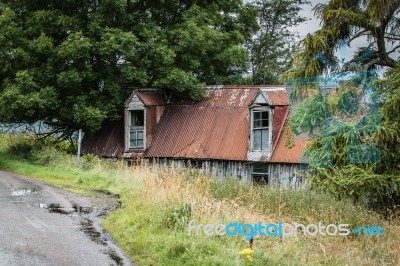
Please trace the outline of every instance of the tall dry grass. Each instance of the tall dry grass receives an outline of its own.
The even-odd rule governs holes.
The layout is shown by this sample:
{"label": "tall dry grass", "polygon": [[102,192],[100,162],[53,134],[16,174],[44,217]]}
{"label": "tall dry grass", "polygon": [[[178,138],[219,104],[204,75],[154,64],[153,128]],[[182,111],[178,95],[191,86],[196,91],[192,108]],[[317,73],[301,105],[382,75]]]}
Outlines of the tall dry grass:
{"label": "tall dry grass", "polygon": [[[319,236],[315,237],[301,236],[284,240],[270,237],[256,237],[254,244],[255,253],[253,264],[264,265],[319,265],[323,264],[336,265],[399,265],[400,235],[398,220],[389,222],[378,215],[346,201],[337,201],[326,195],[318,194],[308,190],[300,191],[282,190],[242,183],[235,180],[215,180],[193,169],[148,168],[140,167],[123,167],[121,176],[129,176],[132,196],[124,207],[131,216],[138,216],[138,220],[133,219],[132,223],[145,221],[147,228],[154,228],[142,235],[140,230],[129,231],[129,228],[109,226],[124,214],[117,214],[110,216],[106,223],[107,228],[112,231],[119,230],[127,230],[131,234],[120,234],[118,238],[123,242],[139,238],[141,239],[133,242],[145,247],[152,247],[149,257],[155,256],[157,263],[164,264],[182,262],[192,265],[201,265],[197,258],[206,257],[206,264],[236,265],[245,263],[238,254],[240,250],[248,246],[248,242],[242,237],[224,237],[188,236],[187,223],[189,219],[195,219],[197,224],[226,224],[236,221],[243,223],[255,223],[300,222],[305,224],[322,222],[326,225],[330,223],[349,223],[352,227],[379,225],[384,228],[384,237],[327,237]],[[168,221],[164,218],[172,213],[178,215],[177,219],[183,219],[184,223],[177,227],[166,228]],[[197,245],[208,246],[210,254],[199,254]],[[132,255],[145,263],[156,263],[151,259],[132,253]],[[183,249],[177,253],[161,253],[162,248],[173,249]],[[180,212],[178,206],[190,206],[190,213]],[[149,233],[158,237],[148,237]],[[159,228],[168,229],[163,231]]]}

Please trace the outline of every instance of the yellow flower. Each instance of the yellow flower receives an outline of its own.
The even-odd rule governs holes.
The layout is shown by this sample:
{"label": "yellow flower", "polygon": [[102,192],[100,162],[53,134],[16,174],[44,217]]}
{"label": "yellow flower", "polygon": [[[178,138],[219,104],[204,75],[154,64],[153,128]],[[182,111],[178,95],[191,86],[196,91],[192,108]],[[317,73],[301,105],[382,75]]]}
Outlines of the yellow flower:
{"label": "yellow flower", "polygon": [[249,256],[254,253],[254,250],[249,248],[245,248],[247,249],[242,249],[244,250],[240,251],[240,255],[249,255]]}
{"label": "yellow flower", "polygon": [[254,252],[254,250],[249,248],[245,248],[247,249],[243,249],[242,252],[241,250],[239,254],[245,258],[245,259],[249,261],[253,261],[252,256],[252,255]]}
{"label": "yellow flower", "polygon": [[252,257],[249,255],[247,255],[246,258],[247,260],[252,261],[253,261]]}

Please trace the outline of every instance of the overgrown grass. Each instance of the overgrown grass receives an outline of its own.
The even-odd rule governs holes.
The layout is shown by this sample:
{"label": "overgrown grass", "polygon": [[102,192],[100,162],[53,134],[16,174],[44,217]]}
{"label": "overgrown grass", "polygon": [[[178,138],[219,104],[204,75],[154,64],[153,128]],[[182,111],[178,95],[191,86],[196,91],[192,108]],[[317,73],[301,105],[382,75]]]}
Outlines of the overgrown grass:
{"label": "overgrown grass", "polygon": [[[299,191],[276,189],[241,183],[233,179],[223,180],[214,180],[192,169],[153,169],[141,166],[128,167],[121,161],[101,160],[92,156],[84,156],[78,166],[73,156],[54,151],[52,146],[37,147],[24,154],[15,155],[15,144],[21,141],[12,137],[3,135],[0,139],[0,168],[33,177],[54,185],[82,193],[90,194],[93,189],[104,190],[120,195],[122,208],[108,215],[103,225],[138,265],[382,265],[399,265],[400,237],[398,221],[387,222],[378,215],[346,201],[337,201],[330,197],[307,190]],[[246,261],[238,255],[241,250],[248,247],[249,243],[243,237],[188,235],[187,226],[190,219],[195,219],[197,223],[226,224],[237,221],[244,223],[294,222],[334,224],[345,223],[351,224],[351,228],[363,225],[379,225],[384,228],[384,237],[331,237],[327,236],[288,238],[284,240],[277,237],[255,237],[253,262]]]}

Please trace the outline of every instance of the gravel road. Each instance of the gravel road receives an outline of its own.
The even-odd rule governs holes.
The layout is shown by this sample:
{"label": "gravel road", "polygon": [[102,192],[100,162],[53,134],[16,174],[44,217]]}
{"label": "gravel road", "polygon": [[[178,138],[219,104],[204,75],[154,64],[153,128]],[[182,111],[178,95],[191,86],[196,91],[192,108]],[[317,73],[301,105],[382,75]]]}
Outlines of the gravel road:
{"label": "gravel road", "polygon": [[130,261],[116,245],[108,234],[100,225],[107,211],[114,209],[119,205],[115,197],[102,193],[95,197],[86,197],[62,190],[22,176],[0,171],[0,265],[97,265],[132,265]]}

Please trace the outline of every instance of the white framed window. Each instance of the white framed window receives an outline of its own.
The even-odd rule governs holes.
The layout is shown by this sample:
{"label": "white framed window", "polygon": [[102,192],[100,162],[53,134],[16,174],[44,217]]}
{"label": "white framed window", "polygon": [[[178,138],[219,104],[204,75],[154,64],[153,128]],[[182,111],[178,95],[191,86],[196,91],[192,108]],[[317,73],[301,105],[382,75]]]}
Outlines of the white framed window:
{"label": "white framed window", "polygon": [[270,109],[268,108],[255,108],[251,110],[251,145],[253,151],[266,151],[270,150],[271,135],[270,128],[271,128]]}
{"label": "white framed window", "polygon": [[269,169],[268,164],[264,163],[256,163],[252,164],[252,181],[256,183],[264,184],[268,184],[268,178],[269,176],[268,171]]}
{"label": "white framed window", "polygon": [[132,110],[130,111],[129,132],[129,148],[140,148],[140,149],[144,148],[145,142],[145,110]]}

